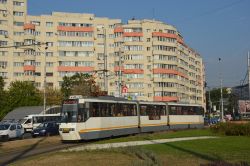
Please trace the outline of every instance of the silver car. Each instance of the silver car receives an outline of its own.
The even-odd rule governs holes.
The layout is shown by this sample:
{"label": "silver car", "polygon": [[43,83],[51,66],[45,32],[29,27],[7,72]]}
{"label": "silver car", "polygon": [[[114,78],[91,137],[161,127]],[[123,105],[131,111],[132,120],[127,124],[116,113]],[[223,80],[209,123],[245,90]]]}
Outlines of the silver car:
{"label": "silver car", "polygon": [[17,123],[0,123],[0,138],[4,140],[8,140],[14,138],[22,138],[24,133],[24,130],[21,124]]}

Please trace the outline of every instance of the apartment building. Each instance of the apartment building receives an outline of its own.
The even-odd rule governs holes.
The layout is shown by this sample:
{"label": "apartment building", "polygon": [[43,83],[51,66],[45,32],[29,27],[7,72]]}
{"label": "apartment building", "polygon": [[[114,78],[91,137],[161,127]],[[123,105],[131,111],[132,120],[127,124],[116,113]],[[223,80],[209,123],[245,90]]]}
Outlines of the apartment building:
{"label": "apartment building", "polygon": [[[54,87],[60,87],[64,76],[71,76],[78,72],[91,74],[95,77],[97,82],[102,89],[108,91],[108,94],[118,96],[120,91],[126,86],[127,92],[122,94],[138,100],[163,101],[204,104],[204,82],[205,75],[202,57],[195,51],[186,45],[182,36],[174,26],[159,21],[151,20],[129,20],[127,24],[122,24],[121,19],[113,19],[102,17],[97,17],[92,14],[68,13],[54,12],[50,15],[32,16],[27,15],[26,0],[0,0],[0,76],[4,77],[8,87],[10,81],[19,80],[28,80],[33,82],[36,87],[43,89],[44,85]],[[17,46],[7,48],[9,46]]]}

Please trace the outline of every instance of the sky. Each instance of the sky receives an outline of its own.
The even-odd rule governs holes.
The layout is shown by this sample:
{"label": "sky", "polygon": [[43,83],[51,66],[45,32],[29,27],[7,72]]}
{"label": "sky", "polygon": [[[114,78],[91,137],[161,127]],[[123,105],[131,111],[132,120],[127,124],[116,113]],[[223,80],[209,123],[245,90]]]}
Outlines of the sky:
{"label": "sky", "polygon": [[[28,0],[28,14],[33,15],[50,14],[54,11],[59,12],[90,13],[94,14],[98,17],[105,17],[121,19],[125,24],[130,18],[143,19],[155,19],[175,26],[181,33],[184,38],[185,43],[190,47],[196,50],[202,57],[205,63],[206,79],[207,85],[210,87],[220,87],[220,80],[222,77],[223,86],[231,87],[239,85],[245,78],[247,71],[247,55],[250,50],[250,0],[165,0],[128,0],[124,1],[114,0]],[[247,79],[243,82],[247,84]],[[218,61],[220,57],[222,61]]]}

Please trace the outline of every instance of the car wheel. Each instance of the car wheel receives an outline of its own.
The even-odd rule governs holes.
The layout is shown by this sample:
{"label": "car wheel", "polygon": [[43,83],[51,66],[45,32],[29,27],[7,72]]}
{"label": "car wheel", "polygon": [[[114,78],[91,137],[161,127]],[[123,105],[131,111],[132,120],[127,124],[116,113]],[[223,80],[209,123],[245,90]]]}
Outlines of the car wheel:
{"label": "car wheel", "polygon": [[9,139],[9,135],[6,135],[4,140],[7,141],[9,141],[10,137]]}
{"label": "car wheel", "polygon": [[36,138],[36,135],[32,135],[33,138]]}
{"label": "car wheel", "polygon": [[19,136],[20,141],[21,140],[24,139],[24,134],[23,134]]}
{"label": "car wheel", "polygon": [[48,137],[50,136],[50,133],[48,132],[44,134]]}

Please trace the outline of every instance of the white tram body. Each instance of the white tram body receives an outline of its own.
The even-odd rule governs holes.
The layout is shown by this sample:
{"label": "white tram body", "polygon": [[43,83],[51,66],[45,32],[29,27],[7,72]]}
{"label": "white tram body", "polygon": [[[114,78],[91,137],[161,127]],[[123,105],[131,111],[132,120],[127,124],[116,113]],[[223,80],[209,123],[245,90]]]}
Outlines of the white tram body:
{"label": "white tram body", "polygon": [[[168,110],[168,103],[158,102],[132,101],[119,98],[109,97],[99,97],[97,98],[88,98],[70,99],[63,101],[62,110],[62,121],[59,128],[59,132],[62,140],[86,140],[102,138],[123,135],[134,134],[144,132],[150,132],[166,130],[173,128],[186,128],[203,127],[204,122],[203,119],[203,115],[199,114],[189,115],[169,115]],[[177,109],[181,106],[180,104]],[[174,104],[172,104],[173,108]]]}

